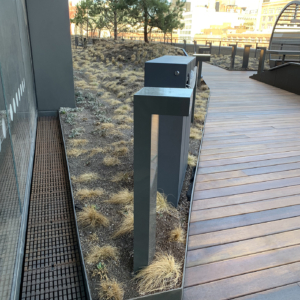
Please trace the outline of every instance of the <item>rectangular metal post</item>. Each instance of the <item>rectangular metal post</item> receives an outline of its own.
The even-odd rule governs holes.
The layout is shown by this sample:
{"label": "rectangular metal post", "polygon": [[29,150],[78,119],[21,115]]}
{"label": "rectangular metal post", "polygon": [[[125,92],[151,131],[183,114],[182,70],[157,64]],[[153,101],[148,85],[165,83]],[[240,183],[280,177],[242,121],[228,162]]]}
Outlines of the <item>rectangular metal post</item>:
{"label": "rectangular metal post", "polygon": [[243,69],[247,69],[248,68],[249,58],[251,45],[245,45],[244,48],[243,58],[242,67]]}
{"label": "rectangular metal post", "polygon": [[228,45],[231,46],[232,46],[231,61],[230,71],[231,70],[233,70],[234,69],[234,65],[237,48],[237,45],[233,44]]}
{"label": "rectangular metal post", "polygon": [[135,272],[145,267],[150,264],[155,254],[156,238],[156,203],[158,158],[159,154],[158,149],[158,136],[159,126],[163,126],[159,122],[159,115],[178,117],[187,117],[191,114],[192,104],[193,90],[181,88],[161,88],[145,87],[134,95],[134,270]]}
{"label": "rectangular metal post", "polygon": [[196,40],[192,41],[194,42],[194,53],[196,53],[197,41]]}
{"label": "rectangular metal post", "polygon": [[220,41],[219,44],[219,56],[221,53],[221,45],[222,41]]}
{"label": "rectangular metal post", "polygon": [[[182,187],[185,171],[186,172],[188,151],[185,151],[182,155],[181,145],[188,143],[190,126],[192,115],[188,117],[180,117],[160,116],[159,143],[159,156],[158,181],[158,190],[167,195],[167,199],[175,207],[177,207]],[[195,67],[196,63],[196,58],[189,56],[165,56],[145,62],[145,87],[189,88],[193,88],[194,84],[192,80],[196,75]],[[171,175],[167,175],[170,169],[172,171]]]}
{"label": "rectangular metal post", "polygon": [[266,54],[266,47],[261,47],[257,48],[260,49],[260,56],[259,60],[258,73],[260,73],[264,71],[265,56]]}
{"label": "rectangular metal post", "polygon": [[186,40],[184,40],[184,49],[186,52]]}
{"label": "rectangular metal post", "polygon": [[256,59],[257,55],[258,43],[256,43],[255,56]]}

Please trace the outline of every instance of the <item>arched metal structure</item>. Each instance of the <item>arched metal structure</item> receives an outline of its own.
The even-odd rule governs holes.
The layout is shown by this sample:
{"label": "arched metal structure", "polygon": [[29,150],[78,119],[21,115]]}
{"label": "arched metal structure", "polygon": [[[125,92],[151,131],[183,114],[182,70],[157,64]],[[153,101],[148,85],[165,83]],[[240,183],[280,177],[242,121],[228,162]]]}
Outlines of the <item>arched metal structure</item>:
{"label": "arched metal structure", "polygon": [[[300,1],[292,1],[285,6],[279,15],[275,23],[272,33],[269,46],[269,50],[289,50],[300,51]],[[286,61],[300,62],[300,57],[298,56],[286,55]],[[276,59],[279,59],[278,55],[270,55],[270,66],[274,67]]]}

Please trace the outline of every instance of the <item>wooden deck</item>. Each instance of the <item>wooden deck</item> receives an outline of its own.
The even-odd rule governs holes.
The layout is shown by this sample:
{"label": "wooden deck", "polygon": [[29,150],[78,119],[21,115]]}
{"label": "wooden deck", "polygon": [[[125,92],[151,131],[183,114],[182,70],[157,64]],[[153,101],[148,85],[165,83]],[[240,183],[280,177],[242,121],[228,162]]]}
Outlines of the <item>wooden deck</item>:
{"label": "wooden deck", "polygon": [[273,87],[250,79],[251,72],[230,72],[204,63],[203,70],[204,78],[211,90],[211,95],[199,167],[197,176],[191,217],[184,296],[184,300],[219,300],[223,299],[288,300],[300,300],[300,96]]}

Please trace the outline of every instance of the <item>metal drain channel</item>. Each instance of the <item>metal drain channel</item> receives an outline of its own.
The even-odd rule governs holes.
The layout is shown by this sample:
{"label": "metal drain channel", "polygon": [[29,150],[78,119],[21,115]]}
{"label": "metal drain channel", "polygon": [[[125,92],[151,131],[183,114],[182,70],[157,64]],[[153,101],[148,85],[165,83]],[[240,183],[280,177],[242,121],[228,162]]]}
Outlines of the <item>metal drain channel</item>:
{"label": "metal drain channel", "polygon": [[89,294],[84,269],[82,263],[72,199],[71,188],[68,174],[68,170],[59,120],[54,117],[42,117],[38,119],[36,146],[29,211],[25,253],[21,294],[21,299],[28,300],[56,299],[71,300],[89,300]]}

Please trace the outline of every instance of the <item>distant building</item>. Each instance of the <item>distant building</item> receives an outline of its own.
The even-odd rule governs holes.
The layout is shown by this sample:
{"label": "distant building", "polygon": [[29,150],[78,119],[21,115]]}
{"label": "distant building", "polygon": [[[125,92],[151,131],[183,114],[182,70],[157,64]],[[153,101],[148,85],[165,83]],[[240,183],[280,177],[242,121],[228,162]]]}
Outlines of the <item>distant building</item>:
{"label": "distant building", "polygon": [[259,29],[260,31],[271,32],[273,28],[277,18],[284,7],[291,1],[289,0],[274,1],[270,0],[265,0],[262,4],[261,14],[260,21]]}

